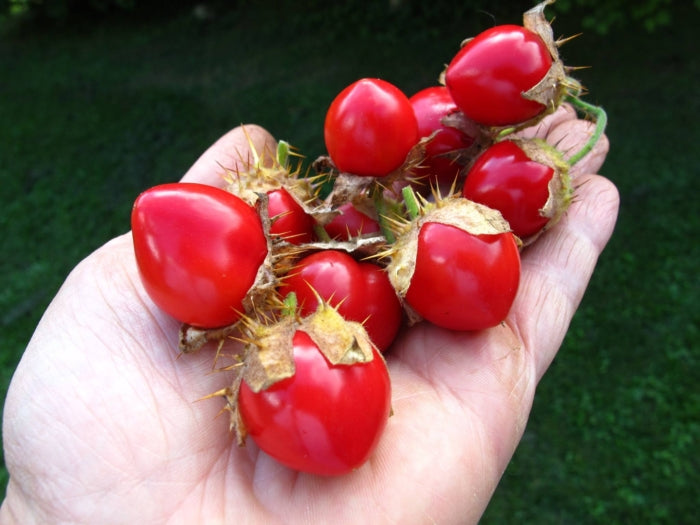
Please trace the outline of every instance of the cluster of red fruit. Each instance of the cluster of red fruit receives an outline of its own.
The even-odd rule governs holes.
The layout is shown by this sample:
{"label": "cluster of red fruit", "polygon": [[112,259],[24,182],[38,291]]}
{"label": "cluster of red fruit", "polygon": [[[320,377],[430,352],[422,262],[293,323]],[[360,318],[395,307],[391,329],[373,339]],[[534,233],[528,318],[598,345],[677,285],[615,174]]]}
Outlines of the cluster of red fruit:
{"label": "cluster of red fruit", "polygon": [[560,216],[572,197],[566,163],[558,152],[538,141],[515,138],[515,133],[553,111],[575,85],[562,67],[541,5],[525,14],[524,26],[497,26],[466,42],[448,65],[441,83],[407,98],[397,87],[381,79],[362,79],[345,88],[330,105],[324,127],[328,156],[315,161],[316,176],[301,176],[300,164],[291,169],[292,150],[282,141],[277,152],[257,152],[247,170],[226,171],[226,189],[183,183],[160,185],[140,194],[133,207],[132,224],[135,253],[145,290],[159,307],[182,323],[181,350],[194,351],[208,341],[222,342],[233,337],[242,343],[231,386],[215,394],[224,396],[239,443],[249,435],[261,449],[291,468],[319,474],[341,474],[361,466],[376,447],[390,414],[391,383],[383,357],[402,327],[422,320],[452,330],[481,330],[500,324],[509,312],[520,283],[520,249]]}

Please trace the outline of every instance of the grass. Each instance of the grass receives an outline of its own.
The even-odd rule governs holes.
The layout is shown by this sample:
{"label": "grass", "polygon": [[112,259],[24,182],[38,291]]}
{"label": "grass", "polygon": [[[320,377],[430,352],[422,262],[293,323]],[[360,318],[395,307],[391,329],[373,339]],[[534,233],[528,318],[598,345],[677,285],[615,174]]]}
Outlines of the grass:
{"label": "grass", "polygon": [[[71,268],[99,245],[127,230],[131,204],[138,192],[156,183],[177,180],[197,156],[224,131],[242,122],[258,122],[298,147],[311,158],[323,153],[322,122],[326,107],[341,88],[361,76],[381,76],[411,93],[433,82],[461,39],[494,23],[486,14],[464,11],[445,17],[438,4],[384,12],[385,6],[355,11],[335,2],[324,10],[281,16],[279,6],[230,9],[215,19],[201,23],[186,13],[71,25],[70,29],[7,29],[0,35],[0,225],[4,234],[0,264],[0,385],[4,397],[12,373],[42,313]],[[651,36],[631,30],[602,37],[586,34],[563,48],[567,63],[594,66],[578,75],[590,89],[589,101],[606,106],[612,150],[603,171],[620,189],[623,204],[616,232],[600,263],[563,347],[540,386],[526,434],[485,515],[482,523],[688,523],[694,518],[698,482],[697,438],[699,434],[698,353],[699,262],[697,196],[700,189],[697,166],[699,73],[694,48],[697,11],[680,7],[675,26]],[[518,21],[518,10],[490,3],[499,23]],[[572,13],[555,22],[555,33],[571,34],[579,30]]]}

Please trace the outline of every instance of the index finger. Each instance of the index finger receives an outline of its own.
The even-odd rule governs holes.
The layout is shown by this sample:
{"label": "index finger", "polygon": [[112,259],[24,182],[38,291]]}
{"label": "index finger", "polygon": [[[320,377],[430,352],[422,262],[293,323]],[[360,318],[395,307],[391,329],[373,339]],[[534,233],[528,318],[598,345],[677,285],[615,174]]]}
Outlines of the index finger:
{"label": "index finger", "polygon": [[274,152],[276,147],[276,141],[270,133],[260,126],[253,124],[245,124],[237,127],[226,133],[205,151],[182,178],[180,182],[195,182],[220,187],[225,185],[224,175],[227,170],[235,171],[240,170],[244,171],[255,159],[255,153],[262,158],[264,152]]}

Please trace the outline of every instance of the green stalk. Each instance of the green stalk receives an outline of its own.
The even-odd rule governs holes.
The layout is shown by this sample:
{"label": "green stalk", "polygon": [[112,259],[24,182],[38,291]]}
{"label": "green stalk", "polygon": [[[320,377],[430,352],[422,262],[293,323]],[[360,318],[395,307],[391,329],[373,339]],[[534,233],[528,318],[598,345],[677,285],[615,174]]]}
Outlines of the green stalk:
{"label": "green stalk", "polygon": [[294,292],[290,292],[284,299],[283,302],[282,315],[286,317],[295,316],[297,312],[298,300],[296,295]]}
{"label": "green stalk", "polygon": [[420,214],[420,206],[417,199],[414,191],[411,186],[407,186],[402,189],[402,193],[407,212],[411,220],[415,220]]}
{"label": "green stalk", "polygon": [[570,95],[566,97],[566,101],[576,108],[594,119],[596,126],[593,134],[580,150],[568,160],[569,165],[573,166],[592,150],[603,134],[607,125],[607,115],[603,108],[585,102],[576,96]]}
{"label": "green stalk", "polygon": [[283,140],[278,141],[276,156],[277,154],[277,161],[280,166],[286,168],[287,166],[290,149],[289,143]]}
{"label": "green stalk", "polygon": [[495,138],[496,142],[497,141],[509,135],[518,129],[515,127],[509,127],[499,131]]}
{"label": "green stalk", "polygon": [[393,244],[396,240],[392,230],[389,226],[386,219],[388,215],[388,210],[381,186],[377,185],[377,187],[371,192],[376,212],[377,212],[378,219],[381,232],[388,244]]}

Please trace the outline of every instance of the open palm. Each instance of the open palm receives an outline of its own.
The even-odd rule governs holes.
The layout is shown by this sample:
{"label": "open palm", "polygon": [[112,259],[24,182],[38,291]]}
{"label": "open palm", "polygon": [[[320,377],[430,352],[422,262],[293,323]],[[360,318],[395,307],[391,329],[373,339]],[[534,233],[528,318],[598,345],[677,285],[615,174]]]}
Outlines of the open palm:
{"label": "open palm", "polygon": [[[0,515],[4,523],[469,523],[479,520],[524,430],[537,383],[558,350],[599,256],[613,229],[619,198],[613,185],[595,174],[607,153],[607,143],[603,143],[577,166],[577,199],[563,220],[523,253],[521,287],[511,314],[502,325],[477,333],[455,333],[420,323],[403,334],[386,356],[392,380],[394,414],[371,461],[347,476],[329,478],[300,474],[279,465],[249,442],[243,449],[236,446],[219,398],[197,401],[231,382],[230,374],[212,371],[212,351],[206,348],[197,354],[177,355],[178,323],[159,311],[145,294],[137,274],[130,233],[110,241],[76,267],[44,315],[14,375],[5,406],[3,432],[6,461],[11,477]],[[239,127],[223,137],[198,160],[184,180],[218,184],[220,165],[230,165],[248,151],[245,136]],[[567,110],[550,117],[536,132],[564,147],[580,145],[589,127]],[[273,139],[261,128],[246,126],[258,150]]]}

